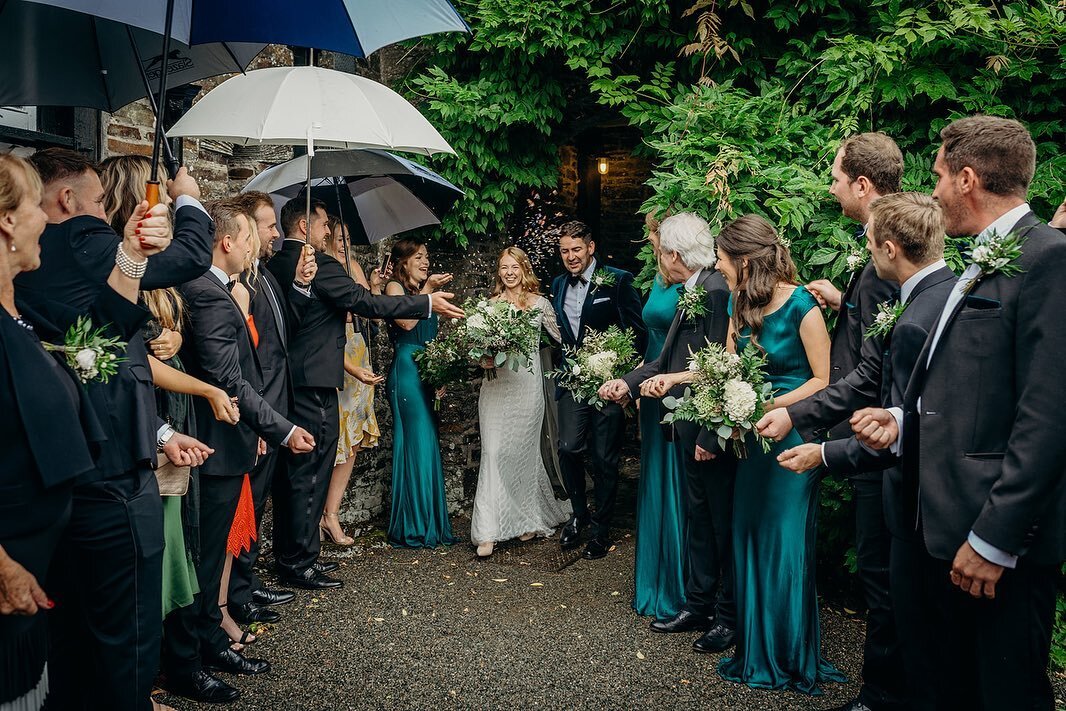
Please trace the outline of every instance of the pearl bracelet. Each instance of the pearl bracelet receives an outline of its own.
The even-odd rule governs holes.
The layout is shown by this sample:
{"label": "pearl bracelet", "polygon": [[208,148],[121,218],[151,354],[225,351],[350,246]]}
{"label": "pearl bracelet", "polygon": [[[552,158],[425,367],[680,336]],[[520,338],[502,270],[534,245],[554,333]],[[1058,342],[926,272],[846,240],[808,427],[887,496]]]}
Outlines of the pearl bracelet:
{"label": "pearl bracelet", "polygon": [[130,279],[140,279],[144,276],[148,262],[147,258],[140,262],[134,261],[125,251],[121,242],[116,251],[115,263],[123,274]]}

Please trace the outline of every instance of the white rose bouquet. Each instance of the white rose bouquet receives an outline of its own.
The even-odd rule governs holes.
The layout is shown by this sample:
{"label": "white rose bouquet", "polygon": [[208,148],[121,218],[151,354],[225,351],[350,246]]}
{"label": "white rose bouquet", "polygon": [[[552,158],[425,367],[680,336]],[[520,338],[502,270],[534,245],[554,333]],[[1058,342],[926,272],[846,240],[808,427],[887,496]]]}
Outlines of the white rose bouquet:
{"label": "white rose bouquet", "polygon": [[96,380],[106,383],[117,371],[118,364],[127,359],[117,356],[118,352],[124,351],[127,344],[116,337],[108,338],[104,337],[104,328],[93,329],[91,319],[83,316],[78,318],[75,324],[66,332],[64,345],[41,343],[46,350],[64,354],[67,364],[77,375],[84,384]]}
{"label": "white rose bouquet", "polygon": [[524,367],[532,373],[532,358],[537,349],[540,335],[535,313],[532,309],[523,311],[504,299],[492,300],[483,300],[465,303],[464,309],[468,315],[461,327],[468,358],[476,363],[490,358],[494,367],[486,370],[486,378],[491,379],[495,377],[495,368],[506,366],[515,372]]}
{"label": "white rose bouquet", "polygon": [[565,347],[562,367],[544,374],[556,379],[559,386],[573,394],[576,401],[586,403],[600,409],[607,403],[598,396],[598,390],[606,381],[620,377],[629,372],[640,363],[641,358],[634,346],[634,335],[631,329],[622,329],[613,325],[602,332],[589,329],[581,346],[577,348]]}
{"label": "white rose bouquet", "polygon": [[749,434],[755,437],[766,453],[771,449],[772,441],[757,434],[755,424],[765,414],[766,404],[772,401],[772,384],[766,380],[764,370],[766,363],[765,356],[751,343],[739,354],[730,353],[721,344],[713,343],[692,354],[689,361],[689,370],[695,374],[695,379],[680,398],[668,396],[663,399],[664,404],[670,411],[663,422],[692,421],[715,433],[723,450],[730,441],[735,454],[742,458],[747,456],[745,440]]}

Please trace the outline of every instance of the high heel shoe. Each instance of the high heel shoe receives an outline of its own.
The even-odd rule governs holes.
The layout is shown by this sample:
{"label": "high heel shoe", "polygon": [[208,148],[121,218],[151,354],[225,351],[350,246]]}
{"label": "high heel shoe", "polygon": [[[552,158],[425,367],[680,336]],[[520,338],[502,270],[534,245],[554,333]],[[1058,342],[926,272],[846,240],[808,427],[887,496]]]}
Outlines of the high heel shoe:
{"label": "high heel shoe", "polygon": [[328,538],[334,544],[344,547],[349,547],[355,544],[355,539],[342,532],[340,538],[337,538],[325,522],[326,517],[337,519],[339,528],[339,513],[323,512],[323,520],[320,524],[320,540],[324,541]]}
{"label": "high heel shoe", "polygon": [[490,541],[490,542],[479,544],[477,547],[477,556],[481,558],[486,558],[492,555],[494,548],[494,543]]}
{"label": "high heel shoe", "polygon": [[522,542],[527,542],[533,540],[536,536],[536,532],[529,532],[525,533],[518,537],[518,540]]}
{"label": "high heel shoe", "polygon": [[231,640],[232,645],[238,648],[233,651],[241,651],[246,646],[254,643],[259,639],[251,632],[246,630],[242,630],[233,618],[228,618],[241,633],[240,637],[236,638],[225,629],[228,612],[228,604],[221,604],[218,606],[224,610],[223,625],[223,630]]}

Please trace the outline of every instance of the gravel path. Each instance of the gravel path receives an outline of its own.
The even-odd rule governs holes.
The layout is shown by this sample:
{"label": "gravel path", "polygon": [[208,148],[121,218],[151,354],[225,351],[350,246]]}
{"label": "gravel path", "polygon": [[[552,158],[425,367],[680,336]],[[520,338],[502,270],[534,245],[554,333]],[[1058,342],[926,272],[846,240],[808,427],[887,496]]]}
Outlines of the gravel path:
{"label": "gravel path", "polygon": [[[327,556],[343,563],[337,574],[346,584],[341,590],[314,595],[302,591],[294,602],[279,609],[284,620],[267,628],[248,654],[269,659],[273,672],[257,678],[227,678],[241,689],[244,697],[231,709],[328,710],[375,708],[487,708],[612,709],[640,707],[722,709],[824,709],[844,702],[856,693],[858,684],[828,685],[824,696],[813,698],[793,693],[753,690],[721,680],[714,671],[718,656],[696,655],[689,647],[694,635],[655,635],[631,609],[633,538],[622,534],[615,550],[605,559],[593,562],[562,557],[554,539],[504,545],[489,562],[477,561],[466,544],[435,551],[394,550],[383,545],[379,533],[363,538],[353,550],[327,549]],[[853,680],[859,673],[863,624],[840,611],[822,608],[823,653]],[[179,709],[202,708],[174,697],[159,697]],[[455,531],[464,531],[465,521],[455,520]]]}

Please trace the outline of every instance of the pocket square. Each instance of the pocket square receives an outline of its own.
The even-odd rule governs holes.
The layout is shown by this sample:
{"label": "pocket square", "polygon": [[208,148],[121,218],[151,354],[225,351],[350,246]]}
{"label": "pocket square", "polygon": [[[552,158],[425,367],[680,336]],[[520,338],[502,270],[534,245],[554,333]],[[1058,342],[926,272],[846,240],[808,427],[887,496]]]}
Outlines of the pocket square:
{"label": "pocket square", "polygon": [[605,297],[601,298],[595,299],[593,301],[593,305],[610,301],[610,297]]}
{"label": "pocket square", "polygon": [[994,299],[986,298],[974,295],[967,295],[965,298],[965,308],[984,309],[993,309],[1001,307],[1001,301]]}

